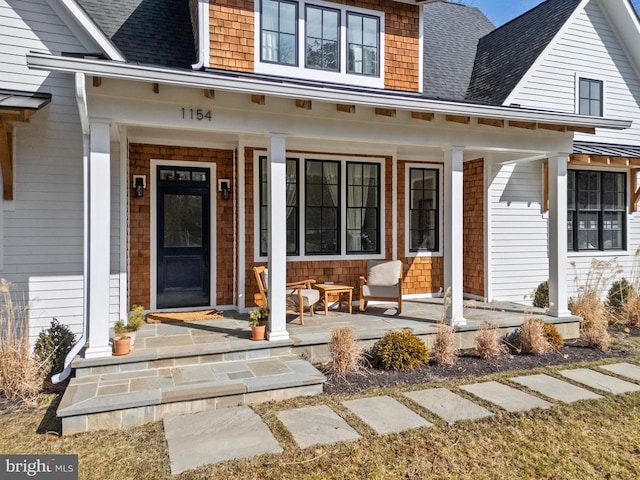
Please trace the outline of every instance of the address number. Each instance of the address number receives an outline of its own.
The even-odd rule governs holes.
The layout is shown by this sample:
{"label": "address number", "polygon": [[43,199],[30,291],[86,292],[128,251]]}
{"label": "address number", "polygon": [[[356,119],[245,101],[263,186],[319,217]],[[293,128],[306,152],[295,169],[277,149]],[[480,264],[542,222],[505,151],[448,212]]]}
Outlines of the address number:
{"label": "address number", "polygon": [[190,108],[181,108],[182,117],[183,119],[201,121],[205,121],[205,120],[210,122],[212,119],[212,114],[211,110],[198,109]]}

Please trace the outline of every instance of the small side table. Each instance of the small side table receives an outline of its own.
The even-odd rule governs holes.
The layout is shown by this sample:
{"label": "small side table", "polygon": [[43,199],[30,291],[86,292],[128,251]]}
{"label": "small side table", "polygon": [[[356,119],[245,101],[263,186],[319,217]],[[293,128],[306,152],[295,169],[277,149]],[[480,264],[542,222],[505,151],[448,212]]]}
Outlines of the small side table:
{"label": "small side table", "polygon": [[328,297],[331,295],[337,295],[341,307],[342,297],[344,295],[346,295],[348,299],[348,309],[350,314],[352,314],[352,301],[353,291],[354,287],[350,286],[343,285],[327,284],[315,284],[313,287],[319,290],[323,299],[324,307],[324,311],[325,315],[328,315],[328,304],[329,302]]}

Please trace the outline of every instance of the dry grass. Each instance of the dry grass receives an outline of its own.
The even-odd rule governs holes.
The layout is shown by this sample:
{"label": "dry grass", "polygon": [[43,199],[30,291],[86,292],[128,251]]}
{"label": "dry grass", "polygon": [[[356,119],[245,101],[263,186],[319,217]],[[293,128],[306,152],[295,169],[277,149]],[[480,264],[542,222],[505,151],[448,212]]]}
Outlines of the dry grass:
{"label": "dry grass", "polygon": [[498,330],[498,323],[492,322],[485,325],[477,332],[474,340],[477,353],[481,358],[486,360],[496,358],[507,353],[508,353],[508,348],[502,341],[501,335]]}
{"label": "dry grass", "polygon": [[362,368],[363,356],[363,350],[356,340],[355,333],[352,328],[337,328],[332,331],[329,349],[332,359],[328,367],[329,372],[334,375],[342,376],[352,372],[356,372]]}
{"label": "dry grass", "polygon": [[[399,434],[377,435],[341,405],[341,401],[364,396],[317,396],[263,404],[253,407],[267,424],[284,450],[282,454],[272,454],[200,467],[174,477],[170,475],[166,440],[160,422],[117,432],[94,432],[63,438],[45,434],[47,414],[55,409],[55,404],[48,407],[51,397],[45,397],[47,404],[4,410],[0,418],[0,451],[6,454],[79,454],[79,479],[134,479],[155,480],[168,479],[185,480],[208,479],[260,480],[279,479],[314,480],[360,480],[364,478],[399,480],[456,479],[464,480],[559,479],[640,479],[640,457],[637,452],[640,441],[640,392],[624,395],[606,395],[603,399],[567,404],[554,404],[553,408],[512,414],[497,410],[493,417],[477,421],[447,425],[436,417],[428,416],[435,426],[406,431]],[[327,405],[350,423],[362,437],[360,441],[317,446],[305,449],[298,448],[290,434],[276,416],[279,411],[310,405]],[[468,379],[408,387],[404,386],[364,394],[387,394],[401,402],[407,402],[402,393],[409,389],[443,387],[457,392],[460,385],[468,383]],[[515,374],[513,373],[477,378],[472,381],[500,380]],[[520,373],[555,373],[555,368]],[[594,364],[575,365],[594,368]],[[636,356],[631,361],[637,363],[640,357]]]}
{"label": "dry grass", "polygon": [[442,365],[452,365],[454,364],[459,352],[454,346],[455,342],[455,334],[454,330],[451,326],[440,324],[436,333],[434,343],[431,349],[431,354],[436,363]]}
{"label": "dry grass", "polygon": [[547,337],[544,327],[544,320],[537,318],[532,318],[524,321],[520,328],[520,336],[519,341],[522,352],[535,355],[541,355],[550,351],[552,347]]}
{"label": "dry grass", "polygon": [[23,297],[14,299],[12,285],[4,279],[0,279],[0,392],[5,398],[14,399],[31,400],[40,392],[47,370],[44,364],[36,360],[30,348],[28,337],[28,307]]}
{"label": "dry grass", "polygon": [[630,290],[626,301],[623,305],[622,310],[619,316],[620,320],[625,326],[634,327],[640,327],[640,295],[637,290],[634,288]]}

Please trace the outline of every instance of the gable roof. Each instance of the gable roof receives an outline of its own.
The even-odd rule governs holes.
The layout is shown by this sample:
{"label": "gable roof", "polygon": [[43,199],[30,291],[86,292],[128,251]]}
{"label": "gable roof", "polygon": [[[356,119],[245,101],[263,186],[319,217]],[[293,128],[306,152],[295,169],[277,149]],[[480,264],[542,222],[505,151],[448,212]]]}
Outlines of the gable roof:
{"label": "gable roof", "polygon": [[122,53],[128,62],[157,65],[169,67],[190,69],[196,58],[194,37],[189,8],[188,0],[116,0],[112,1],[96,0],[77,0],[78,3]]}
{"label": "gable roof", "polygon": [[466,99],[470,101],[496,105],[501,105],[574,12],[582,0],[548,0],[480,39],[470,84]]}
{"label": "gable roof", "polygon": [[494,30],[495,26],[479,9],[461,4],[445,2],[436,2],[424,4],[424,93],[426,97],[454,100],[464,100],[472,73],[476,51],[479,39]]}

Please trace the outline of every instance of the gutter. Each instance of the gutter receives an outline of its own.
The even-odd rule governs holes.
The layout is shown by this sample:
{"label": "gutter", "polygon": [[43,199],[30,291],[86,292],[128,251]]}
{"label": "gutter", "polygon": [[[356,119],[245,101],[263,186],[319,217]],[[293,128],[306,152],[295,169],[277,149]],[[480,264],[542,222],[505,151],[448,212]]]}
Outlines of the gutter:
{"label": "gutter", "polygon": [[76,356],[85,345],[87,340],[88,326],[88,272],[88,229],[89,225],[88,200],[88,167],[90,144],[90,129],[86,91],[86,78],[84,73],[75,73],[75,85],[76,99],[83,136],[83,254],[83,274],[84,278],[83,285],[83,328],[80,338],[77,342],[66,355],[62,372],[53,375],[51,379],[53,384],[57,384],[67,379],[71,373],[71,363]]}
{"label": "gutter", "polygon": [[209,54],[209,45],[208,41],[209,35],[209,24],[208,20],[209,8],[209,0],[198,0],[198,40],[197,63],[192,65],[193,70],[200,70],[208,66]]}
{"label": "gutter", "polygon": [[353,104],[370,107],[399,109],[448,115],[463,115],[493,119],[504,119],[514,121],[547,123],[565,126],[573,126],[622,130],[629,128],[632,124],[631,120],[604,118],[517,108],[435,100],[408,96],[386,92],[362,92],[346,91],[333,87],[321,87],[305,85],[289,85],[281,81],[238,77],[208,72],[189,71],[92,59],[65,57],[30,51],[27,55],[27,66],[33,69],[71,73],[81,72],[86,75],[152,83],[156,83],[195,88],[214,89],[245,94],[253,94],[295,99],[302,98],[321,102]]}

